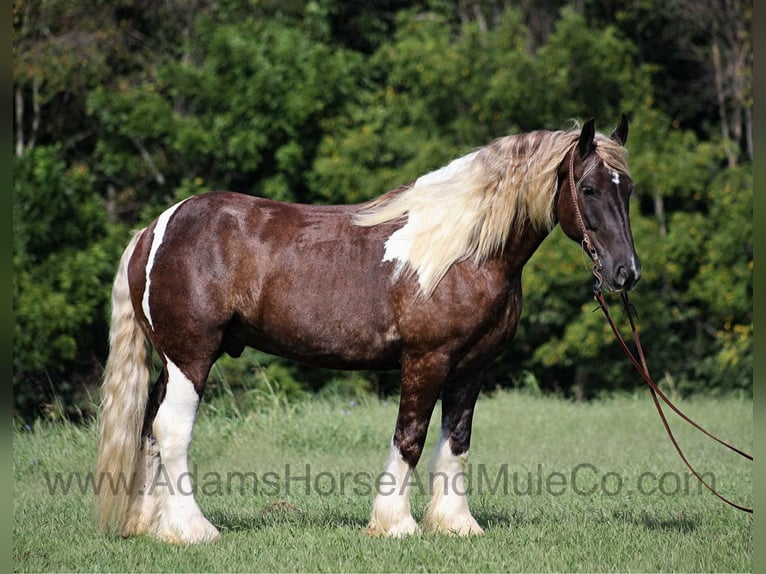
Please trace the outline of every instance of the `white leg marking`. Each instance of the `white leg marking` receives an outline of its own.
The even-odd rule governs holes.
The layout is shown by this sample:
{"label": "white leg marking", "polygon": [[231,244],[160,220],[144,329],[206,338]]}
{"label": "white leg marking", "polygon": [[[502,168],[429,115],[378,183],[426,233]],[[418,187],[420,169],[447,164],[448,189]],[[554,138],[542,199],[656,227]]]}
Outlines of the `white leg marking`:
{"label": "white leg marking", "polygon": [[465,470],[467,459],[467,453],[457,456],[453,454],[449,443],[448,436],[442,432],[431,463],[431,487],[432,497],[425,514],[424,521],[424,526],[427,530],[448,532],[462,536],[483,534],[483,530],[478,524],[470,512],[467,500],[465,478]]}
{"label": "white leg marking", "polygon": [[172,215],[186,199],[169,208],[160,215],[154,230],[152,242],[146,265],[146,278],[144,291],[142,299],[142,309],[151,327],[153,328],[153,323],[151,315],[149,301],[151,278],[151,272],[153,267],[156,254],[164,238],[168,223]]}
{"label": "white leg marking", "polygon": [[409,498],[410,492],[411,469],[402,457],[398,448],[392,445],[383,475],[378,486],[378,493],[374,501],[370,520],[366,532],[373,536],[383,535],[397,537],[409,535],[419,531],[419,527],[411,515]]}
{"label": "white leg marking", "polygon": [[185,544],[213,540],[219,537],[219,532],[203,515],[194,498],[192,482],[188,470],[187,456],[199,399],[193,384],[175,364],[167,359],[168,378],[165,397],[158,410],[153,426],[153,432],[159,447],[161,464],[153,495],[157,496],[158,514],[151,533],[165,541]]}

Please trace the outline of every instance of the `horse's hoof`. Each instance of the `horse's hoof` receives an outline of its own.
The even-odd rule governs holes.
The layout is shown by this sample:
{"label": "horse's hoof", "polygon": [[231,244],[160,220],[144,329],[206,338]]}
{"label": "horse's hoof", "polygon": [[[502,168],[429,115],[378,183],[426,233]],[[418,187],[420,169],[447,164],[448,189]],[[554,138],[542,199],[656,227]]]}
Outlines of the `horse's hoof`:
{"label": "horse's hoof", "polygon": [[402,520],[395,524],[390,525],[385,529],[378,521],[371,519],[367,527],[364,531],[365,534],[372,537],[377,537],[381,536],[398,538],[420,533],[420,528],[411,516],[406,517],[408,518]]}
{"label": "horse's hoof", "polygon": [[444,533],[463,537],[483,535],[484,531],[472,516],[463,517],[457,520],[448,521],[443,517],[436,517],[428,514],[424,520],[424,528],[426,531]]}
{"label": "horse's hoof", "polygon": [[196,524],[188,524],[181,527],[167,528],[153,532],[152,535],[159,540],[172,544],[187,545],[208,542],[214,542],[220,538],[220,533],[217,528],[206,520],[196,522]]}

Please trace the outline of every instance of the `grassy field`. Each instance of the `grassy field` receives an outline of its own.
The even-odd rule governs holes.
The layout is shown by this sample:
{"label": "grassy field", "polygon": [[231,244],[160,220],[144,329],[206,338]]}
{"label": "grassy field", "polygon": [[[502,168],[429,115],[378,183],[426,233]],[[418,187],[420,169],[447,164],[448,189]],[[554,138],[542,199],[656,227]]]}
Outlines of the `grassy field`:
{"label": "grassy field", "polygon": [[[223,534],[219,542],[182,548],[145,538],[127,539],[99,534],[92,528],[90,490],[77,484],[94,467],[95,431],[58,423],[14,430],[14,567],[16,571],[338,571],[391,572],[488,571],[682,571],[729,572],[752,571],[752,516],[731,509],[698,486],[671,448],[648,396],[614,398],[586,404],[505,392],[480,399],[476,415],[469,475],[471,510],[487,534],[469,539],[427,533],[403,539],[372,539],[363,534],[378,474],[382,469],[396,414],[396,401],[325,399],[227,417],[214,402],[201,408],[190,458],[200,506]],[[675,420],[674,426],[689,458],[726,494],[751,505],[751,466]],[[752,449],[752,400],[694,399],[680,404],[689,415],[736,444]],[[427,475],[421,470],[422,489],[414,486],[413,513],[419,520],[427,499]],[[423,470],[438,433],[438,411],[431,426]]]}

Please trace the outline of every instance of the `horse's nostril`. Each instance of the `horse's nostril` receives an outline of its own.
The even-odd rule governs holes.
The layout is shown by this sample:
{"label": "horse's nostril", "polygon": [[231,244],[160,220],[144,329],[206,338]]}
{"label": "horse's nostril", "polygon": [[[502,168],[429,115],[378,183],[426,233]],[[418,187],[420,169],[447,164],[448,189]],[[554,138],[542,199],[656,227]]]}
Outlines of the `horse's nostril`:
{"label": "horse's nostril", "polygon": [[639,271],[632,268],[621,265],[617,267],[614,276],[614,287],[618,290],[629,290],[633,288],[637,282],[640,275]]}
{"label": "horse's nostril", "polygon": [[614,278],[615,288],[619,290],[632,286],[634,277],[632,272],[629,269],[622,265],[620,265],[616,270]]}

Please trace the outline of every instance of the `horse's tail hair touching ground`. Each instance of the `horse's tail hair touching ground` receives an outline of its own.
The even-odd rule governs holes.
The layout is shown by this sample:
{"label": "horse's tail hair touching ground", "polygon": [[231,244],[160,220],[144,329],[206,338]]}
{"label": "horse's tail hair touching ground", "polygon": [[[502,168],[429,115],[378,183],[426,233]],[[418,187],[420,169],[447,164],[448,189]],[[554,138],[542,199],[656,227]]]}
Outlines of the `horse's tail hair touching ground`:
{"label": "horse's tail hair touching ground", "polygon": [[101,407],[96,478],[96,520],[101,530],[114,529],[121,531],[128,517],[128,506],[141,446],[141,437],[148,395],[150,372],[148,363],[147,340],[138,322],[131,303],[128,281],[128,264],[142,232],[136,233],[122,255],[113,285],[110,333],[110,349],[101,390]]}

